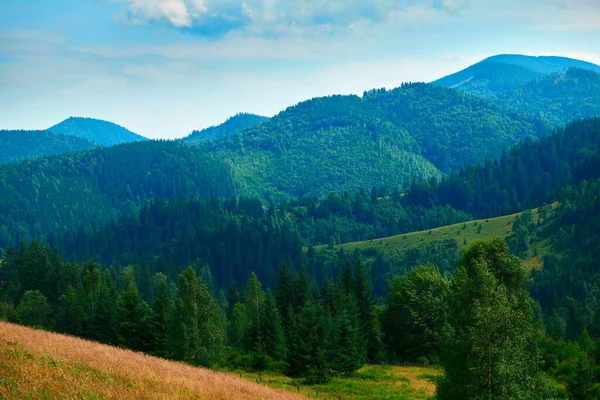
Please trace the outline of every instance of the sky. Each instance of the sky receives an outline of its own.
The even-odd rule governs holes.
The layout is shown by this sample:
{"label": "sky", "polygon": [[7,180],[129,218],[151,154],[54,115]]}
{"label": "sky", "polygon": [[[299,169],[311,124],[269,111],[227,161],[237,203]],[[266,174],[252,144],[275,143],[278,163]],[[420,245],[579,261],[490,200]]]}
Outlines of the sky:
{"label": "sky", "polygon": [[496,54],[558,55],[600,63],[600,0],[118,0],[0,0],[0,129],[45,129],[70,116],[82,116],[109,120],[149,138],[176,138],[185,136],[194,130],[218,124],[240,111],[271,116],[303,100],[333,94],[360,94],[372,88],[392,88],[409,81],[432,81]]}

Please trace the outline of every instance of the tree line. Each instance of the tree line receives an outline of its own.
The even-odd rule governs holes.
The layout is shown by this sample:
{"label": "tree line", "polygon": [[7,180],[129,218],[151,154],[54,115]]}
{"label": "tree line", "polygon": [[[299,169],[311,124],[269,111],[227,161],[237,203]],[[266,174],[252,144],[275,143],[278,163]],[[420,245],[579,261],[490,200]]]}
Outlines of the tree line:
{"label": "tree line", "polygon": [[[310,383],[323,383],[337,375],[350,376],[368,360],[375,362],[413,361],[440,364],[446,373],[438,382],[437,398],[558,398],[559,393],[546,374],[560,372],[571,394],[582,388],[577,383],[597,373],[598,346],[587,332],[576,342],[546,338],[543,322],[539,324],[535,304],[526,289],[527,271],[502,240],[475,242],[462,256],[456,274],[443,274],[434,266],[417,267],[389,281],[387,294],[382,303],[376,303],[369,277],[362,263],[346,263],[338,268],[335,276],[318,286],[303,268],[295,270],[282,265],[272,288],[265,288],[254,272],[243,285],[232,284],[225,294],[216,286],[210,268],[189,266],[179,273],[175,281],[160,272],[152,275],[149,294],[138,290],[141,275],[137,265],[105,268],[94,262],[63,261],[58,251],[34,241],[6,251],[2,261],[1,314],[4,319],[83,337],[193,364],[211,367],[218,366],[244,370],[277,370]],[[579,367],[564,372],[565,351],[578,357],[569,361]],[[592,396],[598,392],[593,383],[584,387],[584,394]]]}

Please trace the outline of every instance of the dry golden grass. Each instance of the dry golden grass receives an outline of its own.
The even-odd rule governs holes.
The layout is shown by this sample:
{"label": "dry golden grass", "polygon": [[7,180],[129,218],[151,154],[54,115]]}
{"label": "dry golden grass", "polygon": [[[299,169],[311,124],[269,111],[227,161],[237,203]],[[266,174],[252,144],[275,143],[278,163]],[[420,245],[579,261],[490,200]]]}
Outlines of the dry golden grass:
{"label": "dry golden grass", "polygon": [[36,399],[41,398],[64,399],[150,399],[154,398],[193,399],[299,399],[298,395],[260,385],[229,375],[187,365],[72,337],[42,331],[7,323],[0,322],[0,399]]}

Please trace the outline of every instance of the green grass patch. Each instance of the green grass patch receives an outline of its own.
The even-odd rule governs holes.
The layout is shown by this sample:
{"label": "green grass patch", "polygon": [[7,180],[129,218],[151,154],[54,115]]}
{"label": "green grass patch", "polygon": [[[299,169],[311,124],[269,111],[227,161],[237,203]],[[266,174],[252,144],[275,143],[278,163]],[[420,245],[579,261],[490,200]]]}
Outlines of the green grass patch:
{"label": "green grass patch", "polygon": [[[387,252],[404,252],[410,249],[421,247],[433,242],[451,239],[456,241],[459,250],[466,249],[473,242],[477,240],[489,241],[496,237],[505,238],[512,234],[512,227],[515,220],[523,213],[518,213],[489,219],[480,219],[441,227],[433,229],[403,234],[377,239],[343,244],[335,246],[338,251],[340,247],[345,251],[352,252],[356,249],[363,250],[375,248]],[[546,241],[532,243],[529,257],[524,260],[524,264],[531,268],[541,267],[541,261],[548,248]],[[534,223],[538,223],[538,209],[532,210]],[[328,247],[325,245],[314,247],[318,250]],[[551,208],[556,209],[558,204],[554,203]]]}

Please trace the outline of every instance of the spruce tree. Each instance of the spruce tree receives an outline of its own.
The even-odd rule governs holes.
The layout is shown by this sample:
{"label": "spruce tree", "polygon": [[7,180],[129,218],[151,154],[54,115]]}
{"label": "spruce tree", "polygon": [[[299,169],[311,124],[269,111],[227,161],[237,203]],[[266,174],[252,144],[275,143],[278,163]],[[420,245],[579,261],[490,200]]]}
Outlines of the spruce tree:
{"label": "spruce tree", "polygon": [[268,291],[264,302],[264,313],[263,336],[266,354],[275,360],[284,360],[286,355],[286,348],[284,332],[282,324],[282,320],[277,307],[275,299],[270,291]]}
{"label": "spruce tree", "polygon": [[350,376],[363,365],[366,359],[366,345],[361,330],[362,325],[359,319],[356,305],[352,299],[350,298],[345,309],[335,317],[335,333],[333,336],[334,340],[332,358],[333,360],[331,365],[332,369],[345,376]]}
{"label": "spruce tree", "polygon": [[151,310],[147,303],[142,299],[136,285],[132,271],[127,271],[125,277],[125,288],[118,294],[115,305],[116,331],[117,343],[122,346],[135,350],[142,351],[147,351],[150,347],[150,324]]}
{"label": "spruce tree", "polygon": [[173,310],[173,302],[169,294],[168,283],[167,285],[166,279],[160,281],[155,291],[153,304],[152,305],[153,313],[151,321],[152,333],[152,350],[154,354],[160,357],[167,357],[167,338]]}
{"label": "spruce tree", "polygon": [[331,379],[331,324],[330,315],[320,303],[314,300],[308,300],[295,319],[294,329],[291,334],[288,356],[288,374],[293,377],[304,378],[306,382],[310,384],[325,383]]}

